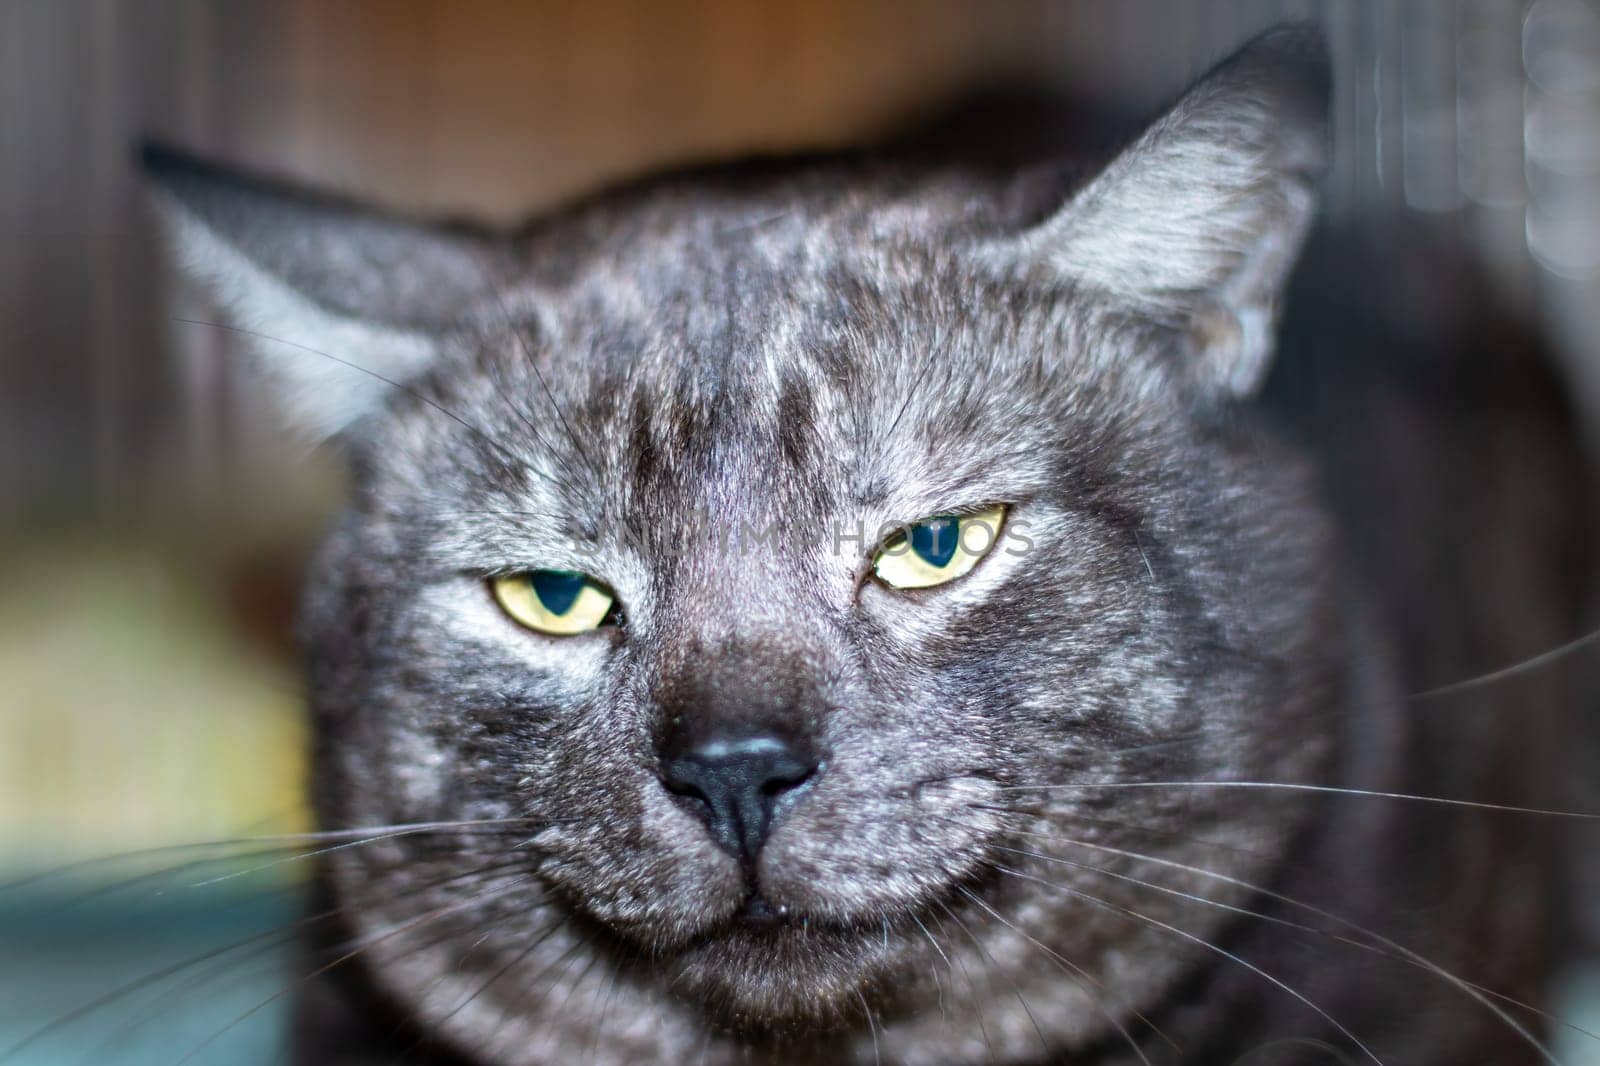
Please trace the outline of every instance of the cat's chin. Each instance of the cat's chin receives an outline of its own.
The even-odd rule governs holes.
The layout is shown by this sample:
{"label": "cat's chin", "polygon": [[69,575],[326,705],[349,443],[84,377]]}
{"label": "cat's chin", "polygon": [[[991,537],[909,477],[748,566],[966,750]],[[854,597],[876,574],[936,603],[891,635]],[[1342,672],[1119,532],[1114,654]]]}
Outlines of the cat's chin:
{"label": "cat's chin", "polygon": [[844,1028],[859,1024],[861,995],[870,988],[892,958],[884,953],[887,942],[882,924],[854,926],[799,917],[761,913],[759,906],[754,914],[748,907],[710,934],[700,937],[677,954],[672,975],[673,987],[702,1006],[718,1024],[737,1030],[778,1031],[798,1026],[814,1029]]}

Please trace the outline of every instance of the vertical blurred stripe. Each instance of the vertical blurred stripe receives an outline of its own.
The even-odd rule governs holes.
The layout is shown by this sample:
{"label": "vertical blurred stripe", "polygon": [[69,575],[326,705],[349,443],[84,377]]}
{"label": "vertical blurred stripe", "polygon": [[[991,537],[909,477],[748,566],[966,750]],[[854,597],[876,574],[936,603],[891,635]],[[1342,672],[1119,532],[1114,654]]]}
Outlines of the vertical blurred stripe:
{"label": "vertical blurred stripe", "polygon": [[118,444],[129,436],[121,398],[126,394],[125,374],[136,368],[125,355],[127,271],[123,258],[129,244],[120,230],[128,216],[126,183],[118,179],[126,151],[119,143],[130,123],[129,65],[136,57],[122,46],[130,21],[138,14],[126,5],[99,0],[91,8],[86,61],[79,77],[86,87],[79,130],[86,159],[83,249],[90,265],[82,298],[87,315],[90,352],[92,465],[97,496],[106,503],[114,501],[121,473],[123,450]]}
{"label": "vertical blurred stripe", "polygon": [[[16,403],[4,400],[5,391],[14,388],[14,365],[21,360],[22,343],[15,333],[20,313],[23,266],[18,217],[23,197],[23,177],[21,159],[24,141],[20,127],[19,105],[0,103],[0,329],[12,336],[11,341],[0,339],[0,415],[9,416]],[[24,38],[21,13],[15,3],[0,4],[0,101],[16,101],[22,97],[24,79],[21,60]],[[18,449],[23,436],[19,427],[0,425],[0,515],[14,513],[21,505]]]}
{"label": "vertical blurred stripe", "polygon": [[[1592,417],[1600,406],[1600,318],[1600,152],[1600,10],[1583,0],[1537,0],[1529,9],[1523,25],[1522,54],[1526,77],[1524,127],[1525,172],[1528,186],[1524,234],[1530,253],[1541,269],[1543,308],[1568,351],[1579,355],[1569,363],[1584,396],[1590,400]],[[1600,448],[1600,418],[1590,418],[1591,443]]]}
{"label": "vertical blurred stripe", "polygon": [[1402,169],[1404,201],[1408,208],[1428,212],[1449,212],[1461,206],[1457,160],[1457,29],[1454,0],[1418,0],[1405,8],[1407,16],[1402,29],[1400,56]]}
{"label": "vertical blurred stripe", "polygon": [[1528,238],[1532,252],[1541,265],[1563,278],[1590,282],[1600,275],[1600,11],[1580,0],[1539,0],[1530,11],[1524,27],[1523,49],[1528,81],[1525,138],[1527,169],[1533,195],[1528,207]]}

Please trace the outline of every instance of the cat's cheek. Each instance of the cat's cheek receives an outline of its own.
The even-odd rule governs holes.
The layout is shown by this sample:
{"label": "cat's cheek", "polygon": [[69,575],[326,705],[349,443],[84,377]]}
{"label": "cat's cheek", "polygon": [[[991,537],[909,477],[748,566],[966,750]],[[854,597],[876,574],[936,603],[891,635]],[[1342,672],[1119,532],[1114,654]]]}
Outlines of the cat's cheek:
{"label": "cat's cheek", "polygon": [[599,818],[576,825],[558,823],[540,833],[533,843],[551,858],[545,871],[585,913],[622,935],[663,949],[677,946],[727,922],[742,904],[747,891],[737,863],[713,844],[700,825],[664,793],[644,796],[635,822],[609,826]]}
{"label": "cat's cheek", "polygon": [[1000,827],[996,811],[1005,798],[992,779],[963,773],[913,785],[888,788],[860,784],[871,776],[859,767],[835,776],[846,783],[831,788],[826,782],[778,826],[761,855],[759,868],[763,891],[770,902],[793,913],[845,924],[870,923],[883,915],[915,912],[929,905],[976,871],[986,848]]}

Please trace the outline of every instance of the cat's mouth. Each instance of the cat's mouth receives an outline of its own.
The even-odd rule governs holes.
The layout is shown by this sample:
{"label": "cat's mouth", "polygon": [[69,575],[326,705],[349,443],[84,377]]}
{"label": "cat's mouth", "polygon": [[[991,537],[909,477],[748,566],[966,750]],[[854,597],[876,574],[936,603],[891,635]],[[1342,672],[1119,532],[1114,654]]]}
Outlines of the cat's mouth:
{"label": "cat's mouth", "polygon": [[674,984],[691,990],[714,1013],[725,1013],[741,1027],[761,1018],[778,1025],[803,1024],[826,1028],[859,1010],[857,995],[881,985],[888,974],[904,965],[906,949],[923,944],[919,930],[941,920],[938,915],[965,912],[959,887],[951,885],[918,902],[859,914],[829,912],[780,901],[754,884],[742,905],[685,942],[674,954]]}
{"label": "cat's mouth", "polygon": [[746,927],[755,929],[776,927],[789,924],[790,913],[787,907],[770,903],[756,890],[746,901],[744,905],[734,916],[734,921]]}
{"label": "cat's mouth", "polygon": [[871,988],[890,958],[884,955],[885,934],[882,926],[848,925],[792,913],[780,914],[777,909],[756,899],[714,930],[694,939],[676,954],[670,975],[671,984],[724,1024],[746,1031],[800,1025],[825,1029],[848,1024],[859,990]]}
{"label": "cat's mouth", "polygon": [[782,904],[773,903],[757,891],[748,898],[740,908],[690,942],[685,950],[694,950],[696,946],[728,938],[768,939],[795,934],[802,936],[819,935],[848,938],[881,932],[885,918],[870,921],[851,921],[801,912]]}

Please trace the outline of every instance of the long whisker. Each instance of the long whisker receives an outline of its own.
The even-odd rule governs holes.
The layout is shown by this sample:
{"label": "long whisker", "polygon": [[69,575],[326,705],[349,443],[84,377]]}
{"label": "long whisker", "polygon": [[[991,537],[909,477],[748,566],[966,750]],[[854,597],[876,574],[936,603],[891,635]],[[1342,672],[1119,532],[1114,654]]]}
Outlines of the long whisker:
{"label": "long whisker", "polygon": [[[604,954],[597,952],[589,952],[589,958],[582,968],[568,979],[568,988],[553,1012],[553,1016],[562,1016],[572,996],[594,968],[601,963]],[[563,967],[561,976],[566,977],[568,968]],[[581,937],[577,942],[582,943]],[[556,987],[552,983],[552,990]]]}
{"label": "long whisker", "polygon": [[[1591,647],[1600,646],[1600,628],[1513,664],[1482,674],[1410,694],[1406,699],[1417,704],[1426,704],[1440,699],[1522,676],[1552,664]],[[1200,741],[1214,734],[1197,732],[1121,749],[1098,753],[1106,757],[1136,753]]]}
{"label": "long whisker", "polygon": [[1260,1056],[1265,1051],[1284,1048],[1309,1048],[1333,1059],[1342,1066],[1351,1066],[1352,1061],[1344,1050],[1326,1041],[1310,1037],[1300,1036],[1292,1036],[1269,1041],[1251,1048],[1244,1057],[1234,1061],[1230,1066],[1253,1066],[1258,1062],[1274,1062],[1278,1060],[1261,1060]]}
{"label": "long whisker", "polygon": [[435,909],[372,938],[280,989],[259,1003],[234,1018],[189,1051],[173,1066],[182,1066],[192,1060],[227,1032],[301,985],[305,984],[386,941],[479,903],[485,899],[504,895],[531,879],[531,875],[524,875],[507,884],[499,885]]}
{"label": "long whisker", "polygon": [[923,394],[923,387],[928,377],[936,367],[948,367],[946,339],[942,330],[928,347],[928,356],[886,431],[882,435],[880,443],[892,440],[901,423],[915,399]]}
{"label": "long whisker", "polygon": [[[272,941],[258,945],[239,958],[217,960],[214,964],[192,975],[182,985],[164,992],[158,999],[178,998],[198,987],[212,985],[213,975],[224,969],[232,971],[229,976],[249,976],[239,972],[238,967],[267,956],[272,952],[294,941],[298,927],[336,918],[343,913],[341,909],[335,908],[296,923],[288,930],[273,930],[277,934]],[[414,887],[406,894],[416,894],[444,884],[472,879],[485,883],[501,872],[522,869],[524,864],[520,861],[508,862],[501,861]],[[124,1036],[151,1022],[158,1014],[153,1014],[125,1023],[104,1040],[100,1050],[117,1044],[120,1036]],[[422,942],[404,953],[411,954],[425,950],[455,935],[448,931],[442,935]],[[104,1054],[90,1054],[84,1063],[104,1061]],[[343,942],[348,946],[355,946],[360,940],[352,939]],[[333,950],[347,950],[346,946]]]}
{"label": "long whisker", "polygon": [[[971,902],[1039,949],[1077,984],[1087,992],[1086,982],[1105,992],[1104,985],[1081,967],[1025,932],[1012,922],[1002,916],[968,888],[962,887],[959,891]],[[1130,1033],[1107,1007],[1102,997],[1093,993],[1088,993],[1098,1009],[1118,1031],[1134,1053],[1146,1066],[1150,1066],[1148,1059]],[[1181,1056],[1183,1049],[1143,1014],[1135,1009],[1130,1009],[1131,1014],[1158,1035]]]}
{"label": "long whisker", "polygon": [[273,834],[161,845],[77,860],[0,883],[0,892],[12,891],[78,870],[165,854],[249,847],[260,847],[266,850],[287,849],[304,845],[357,840],[370,836],[374,840],[464,829],[536,825],[536,820],[529,818],[498,818],[469,820],[408,823],[286,834]]}
{"label": "long whisker", "polygon": [[1600,628],[1558,646],[1511,665],[1483,674],[1412,694],[1408,699],[1419,702],[1427,701],[1490,685],[1528,673],[1591,646],[1600,646]]}
{"label": "long whisker", "polygon": [[[194,883],[188,887],[198,888],[211,886],[277,868],[288,863],[313,859],[357,847],[364,847],[384,841],[416,834],[407,832],[385,834],[337,844],[294,855]],[[524,840],[507,850],[516,850],[528,845],[532,840]],[[522,826],[516,835],[523,835],[527,830],[527,826]]]}
{"label": "long whisker", "polygon": [[[1432,974],[1435,968],[1442,970],[1441,976],[1452,978],[1465,988],[1508,1003],[1561,1027],[1599,1041],[1600,1035],[1574,1023],[1510,995],[1449,973],[1423,957],[1411,958],[1397,945],[1387,948],[1273,915],[1231,905],[1093,866],[1035,852],[1017,851],[1048,861],[1096,872],[1171,895],[1320,936],[1419,968]],[[1063,817],[1096,825],[1105,825],[1251,856],[1260,857],[1258,852],[1187,834],[1155,829],[1123,821],[1096,818],[1073,811],[1052,811],[1048,817]],[[1012,828],[1013,835],[1109,851],[1140,860],[1165,865],[1174,865],[1169,861],[1144,853],[1124,851],[1063,836]],[[1315,912],[1314,906],[1247,882],[1238,882],[1244,887],[1268,896],[1275,896],[1285,903]],[[1329,918],[1375,940],[1385,939],[1379,933],[1329,913]],[[972,803],[972,808],[1007,814],[1027,813],[1014,808]],[[1226,875],[1178,864],[1181,868],[1217,879]],[[944,819],[967,828],[971,826],[956,819]],[[1530,1034],[1518,1028],[1518,1034],[1526,1039]],[[1046,817],[1043,811],[1033,811],[1037,817]]]}
{"label": "long whisker", "polygon": [[[245,949],[269,950],[289,942],[296,936],[320,922],[335,918],[344,912],[336,907],[319,912],[184,959],[121,985],[43,1024],[0,1053],[0,1063],[6,1062],[51,1034],[87,1017],[103,1008],[196,966],[201,966]],[[523,865],[523,860],[519,858],[513,862],[498,860],[480,867],[431,881],[415,887],[412,892],[425,891],[454,881]],[[254,957],[253,951],[244,958]]]}
{"label": "long whisker", "polygon": [[[596,998],[596,1010],[594,1020],[589,1026],[591,1036],[588,1045],[587,1061],[598,1061],[601,1036],[606,1030],[609,1015],[615,1004],[625,964],[620,959],[611,966],[606,986],[600,996]],[[635,948],[627,965],[636,963],[640,955],[640,949]]]}
{"label": "long whisker", "polygon": [[1397,800],[1517,814],[1586,820],[1600,820],[1600,814],[1584,812],[1524,807],[1422,795],[1300,783],[1245,781],[1117,781],[1018,786],[1002,786],[1000,791],[1035,791],[1168,788],[1223,789],[1271,789]]}
{"label": "long whisker", "polygon": [[[164,1000],[179,999],[196,988],[212,985],[220,975],[241,976],[241,968],[268,957],[294,939],[295,934],[280,927],[263,933],[253,939],[260,943],[236,942],[198,959],[192,958],[166,971],[151,975],[123,987],[87,1006],[92,1009],[108,1006],[114,1001],[131,998],[133,994],[202,961],[210,961],[212,965],[202,966],[185,981],[175,987],[162,990],[142,1005],[148,1014],[128,1020],[115,1027],[79,1060],[82,1064],[106,1062],[109,1049],[118,1045],[130,1035],[160,1015],[160,1011],[151,1009]],[[32,1035],[42,1037],[58,1028],[53,1026]],[[25,1045],[20,1044],[0,1056],[0,1061]],[[69,1016],[61,1022],[77,1020]],[[238,951],[248,944],[250,950]]]}
{"label": "long whisker", "polygon": [[[1193,844],[1259,859],[1269,858],[1261,852],[1233,844],[1168,829],[1160,829],[1122,820],[1102,818],[1085,814],[1075,810],[1050,811],[1048,817],[1069,818],[1073,821],[1098,826],[1108,827]],[[971,809],[990,811],[1002,814],[1028,813],[1018,808],[970,802]],[[1042,818],[1047,816],[1044,811],[1033,811],[1035,816]],[[1019,830],[1011,830],[1022,835],[1032,835]]]}
{"label": "long whisker", "polygon": [[[955,960],[961,971],[964,980],[969,990],[971,1001],[974,1007],[979,1030],[985,1045],[989,1061],[995,1061],[995,1050],[985,1020],[978,988],[969,968],[961,954],[958,951],[955,955]],[[942,919],[933,916],[939,924],[942,932],[946,932]]]}
{"label": "long whisker", "polygon": [[[554,448],[528,412],[507,386],[503,372],[497,363],[490,361],[486,374],[501,400],[514,416],[533,436],[547,455],[551,456],[563,476],[572,478],[576,469],[569,456],[559,449]],[[509,327],[519,347],[523,347],[525,357],[532,366],[532,358],[528,354],[515,325]],[[597,472],[574,479],[576,483],[594,483],[599,476]],[[574,446],[583,454],[575,439]],[[534,365],[535,374],[540,373]]]}
{"label": "long whisker", "polygon": [[[1321,937],[1386,958],[1417,967],[1431,974],[1454,979],[1467,989],[1501,1000],[1574,1032],[1599,1041],[1600,1035],[1505,993],[1451,974],[1424,959],[1411,958],[1399,951],[1289,919],[1158,884],[1092,864],[1074,861],[1031,850],[996,846],[998,850],[1099,874],[1169,895]],[[1145,854],[1095,845],[1062,837],[1051,837],[1044,834],[1026,833],[1030,835],[1084,847],[1093,847],[1125,855],[1133,859],[1169,866],[1167,861]],[[1381,935],[1346,920],[1347,925],[1376,940],[1382,940]],[[1283,902],[1314,910],[1313,906],[1283,898]],[[1181,868],[1205,875],[1203,870],[1176,864]],[[1248,885],[1252,890],[1272,895],[1269,891],[1254,885]],[[1519,1035],[1529,1039],[1530,1034],[1519,1030]],[[1225,875],[1211,874],[1215,878],[1225,879]]]}
{"label": "long whisker", "polygon": [[[1384,946],[1407,962],[1455,986],[1488,1009],[1552,1063],[1556,1061],[1544,1045],[1522,1025],[1488,1000],[1477,986],[1455,975],[1418,953],[1393,940],[1327,910],[1264,887],[1208,869],[1111,846],[1063,837],[1046,838],[1073,846],[1150,863],[1241,887],[1336,923]],[[1095,866],[1028,851],[999,847],[998,849],[1096,872],[1203,903],[1316,933],[1331,935],[1321,930],[1236,907],[1217,901],[1146,882]]]}
{"label": "long whisker", "polygon": [[320,349],[255,330],[218,322],[172,315],[172,321],[192,325],[205,326],[282,345],[326,358],[337,364],[360,372],[407,395],[437,411],[461,426],[492,447],[509,467],[515,469],[527,469],[557,485],[559,481],[542,471],[528,467],[492,435],[417,389],[356,363]]}
{"label": "long whisker", "polygon": [[[94,900],[125,893],[143,884],[180,878],[189,871],[226,864],[236,864],[242,859],[268,855],[284,855],[275,861],[185,884],[158,885],[150,891],[149,898],[157,898],[176,891],[189,892],[256,875],[268,870],[304,860],[317,858],[336,851],[394,839],[397,834],[382,834],[330,847],[303,852],[298,846],[280,845],[201,858],[96,885],[68,895],[41,911],[30,911],[36,920],[59,915]],[[299,891],[303,886],[298,879],[280,878],[247,892],[235,894],[217,907],[225,909],[282,893]],[[527,826],[515,828],[477,828],[461,831],[474,836],[485,833],[526,837]],[[524,839],[510,849],[515,850],[526,846],[531,841]]]}
{"label": "long whisker", "polygon": [[290,926],[287,932],[282,927],[270,929],[197,956],[187,958],[123,985],[59,1016],[32,1031],[0,1053],[0,1063],[6,1062],[45,1038],[105,1007],[192,967],[265,941],[268,948],[275,947],[292,939],[301,922],[297,921]]}
{"label": "long whisker", "polygon": [[[487,993],[489,989],[522,963],[553,935],[568,924],[567,917],[559,917],[535,931],[536,935],[530,943],[495,971],[476,989],[465,996],[436,1023],[436,1027],[441,1027],[477,999]],[[457,969],[497,931],[493,923],[457,962]],[[426,1000],[446,977],[441,974],[422,995],[421,999]],[[425,1033],[410,1044],[405,1052],[406,1056],[420,1047],[426,1038]],[[391,1038],[399,1033],[399,1026],[391,1034]]]}
{"label": "long whisker", "polygon": [[1195,732],[1166,738],[1133,746],[1096,753],[1100,757],[1107,758],[1173,747],[1206,739],[1211,735],[1204,732]]}
{"label": "long whisker", "polygon": [[[915,912],[908,915],[921,931],[939,957],[945,964],[947,976],[951,982],[953,991],[954,976],[952,963],[942,947]],[[944,995],[944,983],[939,979],[936,966],[929,968],[934,976],[938,994],[938,1000],[942,1018],[947,1028],[949,1023],[949,1017]]]}
{"label": "long whisker", "polygon": [[1094,905],[1164,930],[1207,949],[1251,971],[1287,993],[1317,1013],[1355,1046],[1377,1066],[1383,1066],[1382,1062],[1369,1047],[1327,1011],[1303,994],[1277,977],[1236,954],[1193,934],[1147,915],[1121,906],[1070,886],[1058,884],[997,864],[990,864],[998,871],[1066,892]]}
{"label": "long whisker", "polygon": [[565,973],[571,960],[586,945],[583,937],[575,937],[572,944],[560,955],[545,966],[528,980],[526,984],[527,993],[518,1000],[524,1006],[519,1012],[507,1011],[484,1042],[484,1047],[492,1047],[498,1039],[499,1035],[518,1013],[526,1013],[534,1004],[536,996],[540,994],[540,986],[545,978],[557,972]]}
{"label": "long whisker", "polygon": [[864,994],[859,988],[855,990],[856,997],[861,1006],[869,1027],[873,1048],[873,1054],[874,1066],[881,1066],[881,1055],[877,1027],[873,1014]]}
{"label": "long whisker", "polygon": [[[65,892],[48,907],[28,912],[37,920],[55,918],[91,902],[124,893],[148,883],[181,876],[188,872],[236,862],[241,855],[250,856],[282,853],[293,849],[280,847],[193,860],[128,877],[92,885],[79,892]],[[277,892],[294,890],[300,887],[296,881],[284,878],[256,893],[248,893],[238,896],[236,900],[245,900]],[[151,897],[164,896],[172,886],[159,886],[151,890]]]}
{"label": "long whisker", "polygon": [[[1023,994],[1020,987],[1007,971],[1002,971],[1002,975],[1011,987],[1018,1001],[1040,1041],[1046,1055],[1050,1054],[1051,1044],[1044,1034]],[[997,962],[982,942],[949,906],[941,902],[940,907],[952,919],[989,963],[991,969],[999,969]],[[1146,1060],[1145,1066],[1150,1066]]]}
{"label": "long whisker", "polygon": [[[1228,903],[1142,879],[1093,864],[1063,858],[1035,850],[996,845],[998,851],[1099,874],[1176,897],[1296,930],[1320,935],[1344,943],[1371,951],[1378,951],[1374,946],[1303,923]],[[1105,850],[1139,860],[1166,865],[1164,861],[1142,853],[1106,848]],[[1077,846],[1090,847],[1086,843],[1063,837],[1052,837],[1031,833],[1026,835]],[[1389,953],[1379,951],[1385,957],[1399,958]]]}
{"label": "long whisker", "polygon": [[[602,476],[602,471],[587,453],[542,373],[510,308],[505,301],[504,294],[498,286],[491,286],[491,295],[502,314],[506,328],[510,331],[528,367],[533,373],[542,391],[555,413],[569,441],[597,478]],[[533,428],[531,421],[524,418],[524,422]]]}

